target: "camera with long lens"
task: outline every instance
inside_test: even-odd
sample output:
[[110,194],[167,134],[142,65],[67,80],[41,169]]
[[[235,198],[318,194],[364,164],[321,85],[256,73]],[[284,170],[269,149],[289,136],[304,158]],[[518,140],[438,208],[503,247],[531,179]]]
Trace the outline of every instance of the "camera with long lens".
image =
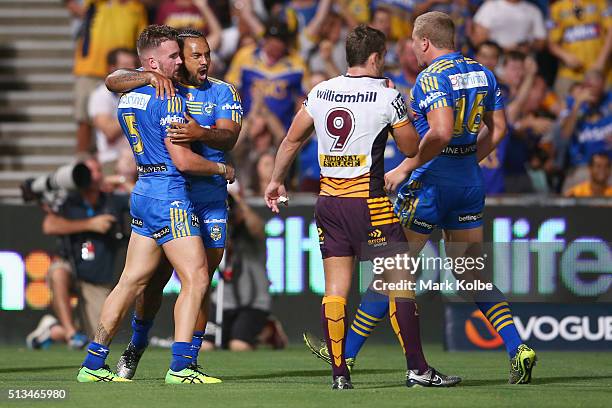
[[22,196],[25,202],[35,201],[52,201],[51,197],[56,193],[85,188],[89,187],[91,180],[91,173],[88,167],[83,163],[75,163],[62,166],[50,174],[28,179],[21,185]]

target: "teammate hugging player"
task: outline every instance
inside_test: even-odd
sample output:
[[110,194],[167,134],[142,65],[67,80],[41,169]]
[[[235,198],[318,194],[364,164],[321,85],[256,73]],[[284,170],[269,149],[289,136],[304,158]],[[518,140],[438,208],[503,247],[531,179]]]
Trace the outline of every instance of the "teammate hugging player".
[[[179,71],[179,81],[176,85],[179,94],[186,99],[188,123],[174,123],[167,133],[174,143],[192,142],[193,150],[207,159],[221,163],[225,163],[224,152],[233,149],[241,129],[242,111],[240,98],[233,85],[207,76],[210,61],[210,49],[205,37],[201,32],[194,30],[182,30],[178,37],[184,64]],[[191,186],[189,196],[199,221],[209,267],[209,278],[213,275],[223,256],[226,236],[227,208],[227,181],[221,176],[192,177],[188,178]],[[131,340],[118,362],[117,375],[131,379],[134,375],[139,361],[148,344],[148,334],[162,301],[163,288],[171,277],[172,268],[165,268],[156,273],[144,292],[137,300],[132,323],[133,332]],[[107,85],[113,92],[123,92],[135,87],[154,84],[161,96],[174,94],[174,85],[170,79],[151,71],[119,70],[107,77]],[[191,342],[192,366],[198,370],[198,356],[208,318],[209,291],[206,293]],[[212,381],[212,377],[207,377],[206,381]]]
[[[412,37],[414,50],[420,65],[429,66],[419,74],[411,95],[411,105],[415,118],[415,126],[421,138],[418,155],[405,159],[402,164],[385,175],[385,189],[393,192],[400,186],[394,210],[402,223],[413,257],[418,255],[436,226],[443,228],[447,257],[481,257],[483,240],[482,219],[485,197],[482,176],[478,162],[487,156],[505,136],[506,128],[502,96],[493,73],[481,64],[454,51],[454,24],[449,16],[440,12],[428,12],[415,19]],[[510,359],[510,383],[529,383],[536,356],[534,351],[522,343],[515,326],[510,308],[503,294],[493,285],[493,290],[478,292],[469,296],[478,307],[503,339]],[[348,337],[346,356],[352,364],[368,336],[389,309],[379,295],[368,290],[363,297]],[[330,361],[328,348],[317,344],[310,334],[304,334],[307,345],[320,358]],[[461,279],[481,279],[473,272],[461,274]],[[480,132],[483,121],[487,128]]]
[[[265,192],[266,204],[277,213],[279,198],[287,196],[283,182],[290,166],[299,150],[314,128],[318,136],[321,171],[321,191],[315,209],[316,222],[318,227],[325,275],[325,295],[322,300],[321,319],[331,358],[333,378],[332,389],[353,389],[344,355],[344,347],[346,332],[346,300],[350,287],[355,259],[364,260],[379,256],[391,256],[398,246],[405,247],[405,239],[398,219],[394,216],[391,204],[384,191],[384,165],[383,156],[389,130],[393,135],[400,150],[409,157],[417,153],[418,135],[408,119],[404,100],[398,91],[388,87],[388,80],[381,77],[384,64],[385,51],[385,35],[378,30],[362,25],[349,33],[346,43],[348,73],[321,83],[312,89],[304,105],[296,115],[286,137],[280,145],[271,181]],[[444,376],[428,365],[421,349],[418,315],[413,291],[389,293],[392,308],[391,321],[406,356],[408,374],[407,385],[450,386],[459,382],[461,378]],[[386,238],[387,246],[368,248],[366,243],[372,234]]]
[[[170,122],[183,120],[186,102],[180,95],[166,100],[155,99],[155,87],[143,86],[123,95],[120,99],[118,115],[122,128],[132,147],[140,176],[131,195],[132,230],[124,270],[118,283],[105,302],[94,341],[89,345],[87,356],[76,378],[80,382],[98,382],[131,381],[113,374],[104,362],[109,352],[108,347],[122,320],[136,297],[141,294],[157,268],[162,251],[179,275],[182,286],[175,307],[175,342],[172,346],[172,361],[166,376],[166,383],[208,383],[211,379],[192,365],[192,335],[202,302],[209,285],[207,260],[200,234],[199,220],[188,194],[188,181],[183,173],[201,176],[219,175],[233,180],[233,170],[222,163],[210,161],[193,152],[189,144],[174,144],[165,136]],[[144,68],[172,78],[177,74],[181,61],[176,30],[166,26],[151,25],[142,32],[137,43],[138,54]]]

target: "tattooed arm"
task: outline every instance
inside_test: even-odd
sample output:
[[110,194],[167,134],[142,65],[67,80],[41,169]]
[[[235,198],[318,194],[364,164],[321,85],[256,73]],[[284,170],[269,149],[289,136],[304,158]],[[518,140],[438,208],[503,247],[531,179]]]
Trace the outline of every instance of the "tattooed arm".
[[127,69],[119,69],[108,75],[105,81],[106,87],[112,92],[120,93],[127,92],[133,89],[147,85],[153,85],[156,89],[156,97],[164,99],[175,96],[175,89],[172,80],[158,73],[151,71],[143,71]]

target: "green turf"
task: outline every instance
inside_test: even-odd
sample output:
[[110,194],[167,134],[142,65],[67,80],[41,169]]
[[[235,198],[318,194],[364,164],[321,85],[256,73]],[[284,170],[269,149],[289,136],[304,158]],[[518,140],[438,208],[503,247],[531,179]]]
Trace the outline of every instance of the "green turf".
[[[211,352],[205,355],[203,360],[206,370],[211,374],[223,378],[224,384],[209,385],[169,386],[162,382],[169,358],[169,350],[151,349],[146,352],[134,382],[129,384],[76,384],[76,374],[84,353],[56,346],[47,351],[35,352],[16,347],[0,347],[0,403],[0,407],[13,406],[17,407],[38,406],[121,408],[142,407],[220,407],[227,408],[240,406],[263,407],[271,406],[288,407],[314,406],[327,408],[332,401],[336,407],[360,406],[383,407],[499,407],[503,406],[522,407],[587,407],[612,406],[612,352],[540,352],[538,365],[535,369],[533,385],[507,385],[508,365],[506,355],[500,352],[474,353],[446,353],[437,345],[426,345],[429,362],[443,372],[459,375],[465,380],[458,387],[450,389],[409,389],[404,386],[404,361],[398,347],[369,344],[360,356],[353,377],[356,390],[341,392],[330,390],[330,372],[328,366],[313,357],[302,347],[296,346],[284,351],[261,351],[250,353]],[[23,387],[50,388],[65,388],[69,390],[69,400],[55,403],[6,402],[6,389]],[[115,363],[123,347],[115,344],[109,359],[110,364]]]

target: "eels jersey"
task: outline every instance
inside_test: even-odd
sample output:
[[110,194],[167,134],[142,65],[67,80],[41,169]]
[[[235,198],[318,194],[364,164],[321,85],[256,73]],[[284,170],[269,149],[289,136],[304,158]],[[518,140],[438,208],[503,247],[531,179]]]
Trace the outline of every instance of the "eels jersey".
[[[187,111],[196,121],[201,126],[214,128],[217,119],[228,119],[240,124],[242,120],[242,107],[240,98],[235,88],[227,83],[213,78],[209,78],[199,87],[182,84],[177,85],[178,93],[186,99]],[[227,199],[227,183],[224,177],[217,175],[212,176],[190,176],[191,184],[191,200],[195,202],[206,202],[223,200]],[[192,143],[192,150],[210,161],[225,163],[225,155],[223,151],[212,148],[200,142]]]
[[384,197],[384,153],[389,130],[409,124],[405,102],[398,90],[386,87],[388,83],[386,78],[362,76],[339,76],[323,82],[313,88],[304,104],[306,110],[313,119],[318,141],[319,162],[321,169],[321,188],[320,195],[355,198]]
[[189,186],[185,176],[180,173],[173,163],[164,143],[166,136],[166,130],[172,122],[179,122],[184,123],[185,101],[180,95],[166,100],[156,99],[154,87],[147,85],[124,94],[120,97],[118,109],[118,118],[121,126],[132,148],[136,163],[139,177],[132,193],[161,200],[187,199]]
[[454,123],[453,138],[447,147],[435,158],[412,172],[411,179],[431,184],[459,186],[483,186],[483,179],[477,159],[476,150],[477,135],[482,124],[483,112],[499,110],[504,108],[502,92],[493,73],[481,64],[456,52],[435,58],[430,65],[419,74],[411,94],[411,105],[414,116],[414,124],[419,135],[422,139],[429,129],[426,114],[437,108],[450,107],[454,109]]

